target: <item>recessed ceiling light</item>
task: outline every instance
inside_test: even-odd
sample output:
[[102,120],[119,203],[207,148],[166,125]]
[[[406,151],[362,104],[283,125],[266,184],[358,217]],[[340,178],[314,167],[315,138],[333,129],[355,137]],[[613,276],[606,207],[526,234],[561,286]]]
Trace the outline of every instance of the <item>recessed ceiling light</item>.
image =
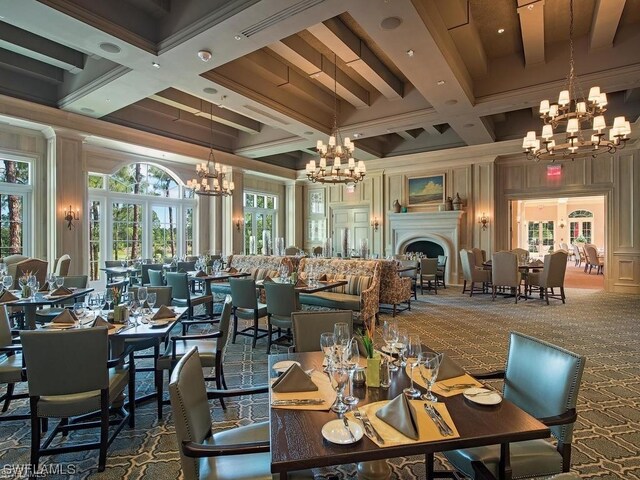
[[497,31],[498,34],[503,34],[505,31],[505,29],[503,28],[499,28]]
[[384,19],[380,22],[380,27],[385,30],[392,30],[397,28],[401,25],[403,21],[401,18],[397,17],[388,17]]
[[450,106],[455,105],[459,102],[455,99],[450,99],[446,101],[443,103]]
[[306,131],[305,130],[304,135],[312,135],[315,133],[311,131]]
[[158,69],[160,68],[160,64],[156,62],[152,62],[152,66]]
[[243,37],[240,35],[236,35],[235,34],[234,39],[238,41],[241,40],[242,40]]
[[410,49],[406,51],[406,53],[409,57],[413,57],[415,53],[413,49]]
[[353,136],[354,138],[358,138],[362,136],[362,133],[354,133]]
[[110,53],[115,54],[120,52],[122,50],[119,46],[109,42],[104,42],[99,44],[99,48],[108,53]]
[[203,92],[209,94],[214,94],[218,93],[218,90],[214,88],[211,87],[207,87],[203,89]]
[[92,113],[96,112],[92,109],[87,107],[83,107],[82,109],[81,107],[81,111],[87,113]]
[[445,85],[446,81],[444,80],[439,80],[438,82],[437,80],[437,85],[440,86]]
[[530,10],[532,10],[534,8],[535,4],[533,3],[530,4],[526,7]]
[[471,128],[475,126],[476,125],[472,123],[469,123],[462,125],[466,128]]
[[204,62],[208,62],[212,57],[212,55],[210,51],[206,50],[199,50],[197,54],[200,59]]

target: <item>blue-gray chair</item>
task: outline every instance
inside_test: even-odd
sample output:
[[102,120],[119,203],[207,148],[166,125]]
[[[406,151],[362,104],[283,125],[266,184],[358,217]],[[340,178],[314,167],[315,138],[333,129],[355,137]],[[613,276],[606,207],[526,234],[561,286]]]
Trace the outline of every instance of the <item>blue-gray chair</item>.
[[172,302],[173,306],[188,307],[188,320],[182,320],[183,335],[187,334],[188,327],[195,324],[208,323],[213,323],[211,316],[206,313],[196,316],[194,314],[194,307],[201,305],[205,306],[205,311],[212,307],[206,304],[211,304],[213,300],[213,296],[204,294],[200,295],[194,294],[189,289],[188,273],[172,272],[165,273],[167,286],[172,287]]
[[[268,323],[268,339],[267,354],[270,354],[271,347],[273,343],[283,344],[285,341],[291,346],[292,338],[291,331],[292,325],[291,314],[300,310],[299,299],[293,284],[284,284],[273,282],[265,282],[264,286],[266,294],[266,304]],[[278,338],[274,340],[273,337],[274,333],[278,333]],[[285,333],[281,333],[284,329]],[[274,327],[277,329],[275,332]]]
[[[268,335],[268,330],[259,328],[259,318],[267,316],[267,305],[258,302],[255,280],[249,278],[231,278],[229,282],[230,284],[234,318],[233,343],[235,342],[237,335],[249,336],[253,338],[252,347],[255,348],[257,340]],[[249,320],[252,321],[252,325],[239,331],[238,326],[239,319]]]
[[[577,418],[576,407],[577,398],[586,359],[582,356],[530,336],[512,332],[510,336],[508,355],[504,375],[503,396],[549,427],[557,442],[557,447],[544,439],[510,443],[510,462],[514,479],[548,476],[569,471],[571,463],[571,446],[574,424]],[[445,457],[459,471],[471,478],[485,478],[488,471],[498,478],[501,445],[494,445],[444,452]],[[497,374],[488,374],[479,378],[499,378]]]

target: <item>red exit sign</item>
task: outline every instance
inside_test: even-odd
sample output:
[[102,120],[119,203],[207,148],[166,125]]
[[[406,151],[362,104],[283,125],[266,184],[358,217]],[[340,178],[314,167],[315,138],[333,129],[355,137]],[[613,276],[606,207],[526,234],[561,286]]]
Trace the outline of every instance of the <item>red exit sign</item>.
[[554,164],[550,165],[547,165],[547,177],[557,177],[561,176],[562,169],[562,165],[559,165]]

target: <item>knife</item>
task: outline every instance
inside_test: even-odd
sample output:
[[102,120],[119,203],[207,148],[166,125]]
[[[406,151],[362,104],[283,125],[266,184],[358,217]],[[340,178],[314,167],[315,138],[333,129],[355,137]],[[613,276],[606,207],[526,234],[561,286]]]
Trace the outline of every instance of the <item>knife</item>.
[[354,442],[358,441],[357,440],[350,428],[348,421],[346,417],[343,417],[343,422],[345,427],[349,434],[352,441]]
[[425,411],[434,424],[435,424],[439,431],[442,436],[448,436],[448,434],[439,420],[433,413],[432,409],[431,408],[428,404],[424,404],[424,407]]
[[436,417],[441,423],[445,429],[447,433],[447,435],[453,435],[453,431],[449,426],[443,417],[440,413],[435,407],[431,406],[430,407],[430,408],[433,413]]
[[320,405],[324,403],[324,399],[291,399],[289,400],[274,400],[270,403],[274,406],[288,406],[309,405]]

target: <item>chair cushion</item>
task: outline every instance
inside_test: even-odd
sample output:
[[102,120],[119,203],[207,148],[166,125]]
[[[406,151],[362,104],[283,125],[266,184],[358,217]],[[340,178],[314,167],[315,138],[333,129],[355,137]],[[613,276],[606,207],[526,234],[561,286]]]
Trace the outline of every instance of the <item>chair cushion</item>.
[[231,291],[229,282],[213,282],[215,283],[211,283],[211,291],[216,294],[225,294],[223,295],[231,294]]
[[[562,472],[562,457],[553,444],[545,440],[533,440],[521,442],[510,443],[510,459],[514,479],[551,475]],[[482,461],[494,475],[498,479],[498,468],[500,457],[500,445],[495,445],[444,452],[447,460],[457,469],[473,479],[473,470],[471,466],[472,461]]]
[[0,383],[17,383],[22,381],[22,356],[19,354],[3,357],[0,361]]
[[287,328],[287,329],[292,327],[292,321],[290,316],[286,317],[286,316],[273,315],[272,313],[269,320],[271,324],[275,327],[283,328]]
[[209,303],[213,301],[213,299],[212,295],[192,295],[190,298],[191,304],[192,306],[201,305],[207,303]]
[[[235,309],[235,313],[238,318],[245,319],[254,320],[254,310],[250,309],[240,308]],[[258,302],[258,319],[267,315],[267,308],[266,304]]]
[[[63,395],[45,396],[41,396],[38,402],[37,413],[38,417],[60,417],[64,418],[89,413],[100,409],[100,390],[94,390],[94,391]],[[112,402],[121,394],[128,383],[129,373],[128,367],[117,369],[113,368],[109,370],[109,402]]]
[[[183,340],[176,342],[176,361],[180,359],[187,351],[193,347],[197,347],[201,363],[203,367],[215,367],[216,351],[217,345],[215,341],[207,340]],[[173,361],[172,354],[172,345],[170,342],[164,354],[157,358],[156,367],[159,370],[163,370],[170,369]]]
[[360,311],[360,297],[356,295],[350,295],[343,293],[338,293],[326,291],[310,294],[300,294],[300,302],[304,304],[318,306],[357,311]]
[[347,284],[344,288],[344,293],[350,295],[356,295],[358,296],[362,294],[362,292],[369,288],[370,282],[371,284],[372,277],[368,276],[358,275],[346,275]]

